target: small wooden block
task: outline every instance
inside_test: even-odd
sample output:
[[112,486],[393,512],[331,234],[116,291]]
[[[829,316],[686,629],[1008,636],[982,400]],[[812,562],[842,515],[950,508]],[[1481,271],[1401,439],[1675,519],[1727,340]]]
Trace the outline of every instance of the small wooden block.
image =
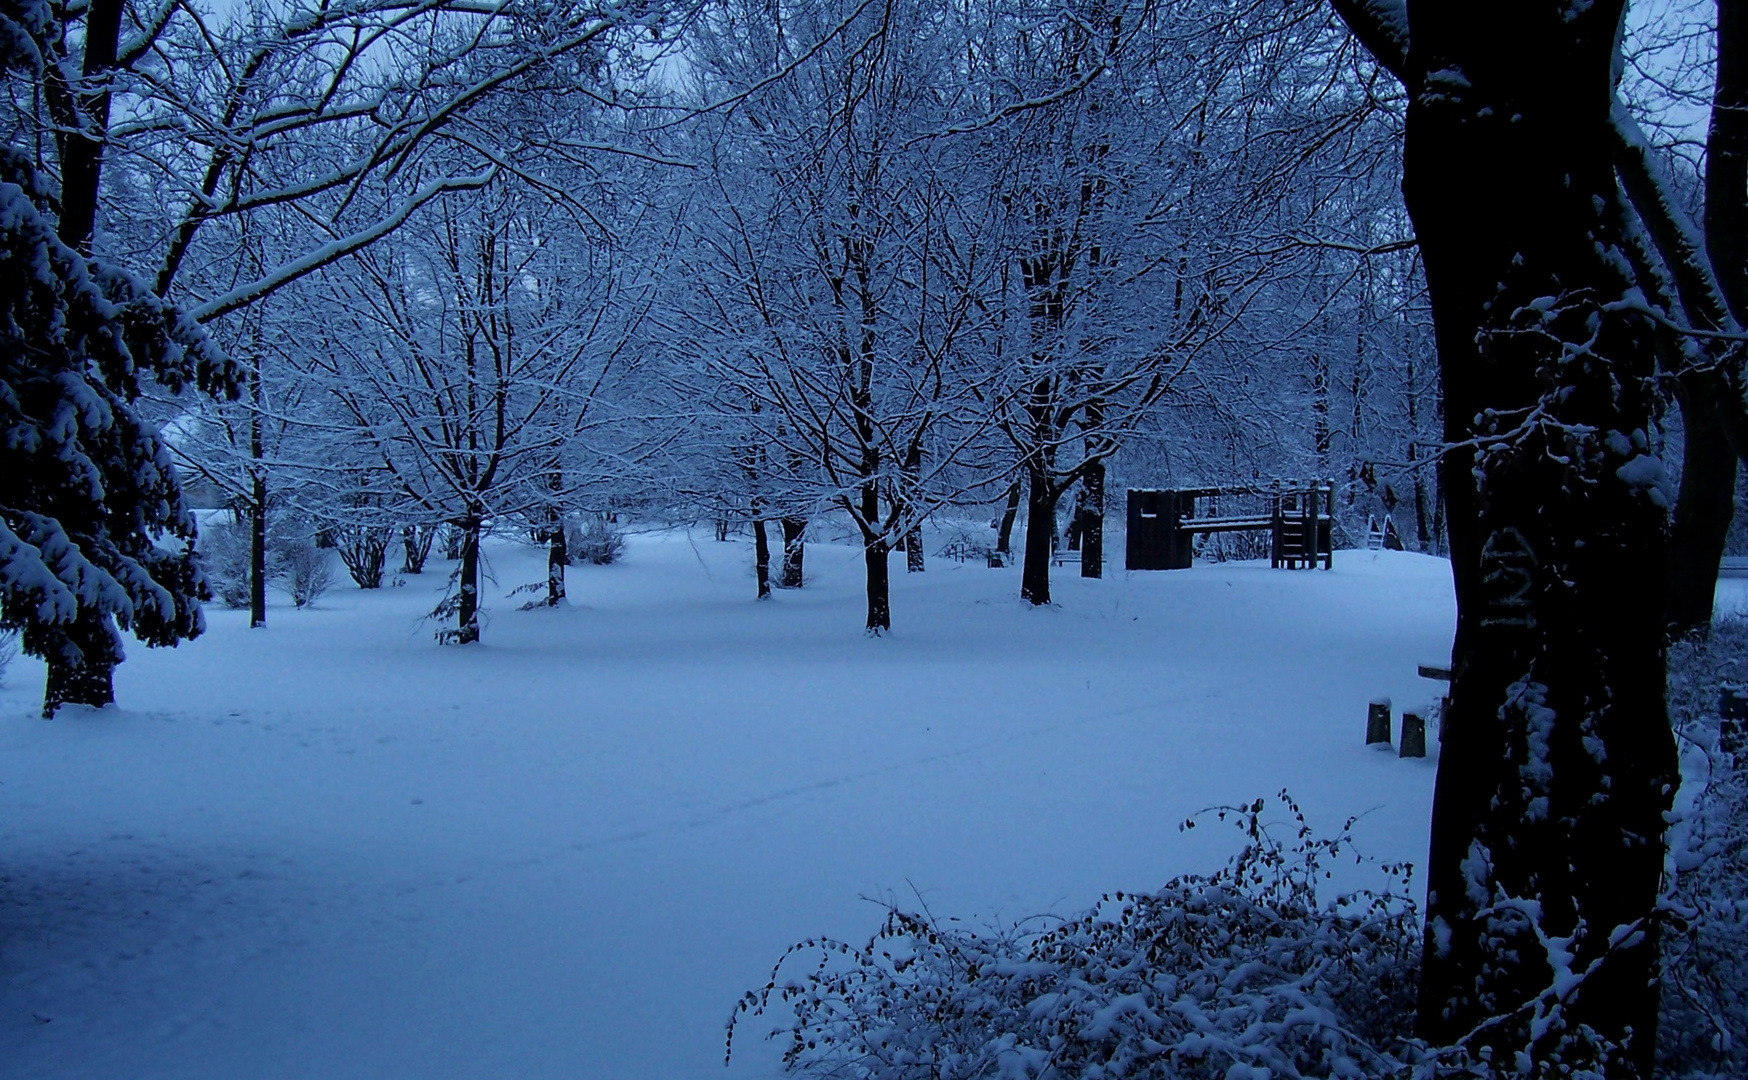
[[1381,744],[1387,746],[1390,742],[1391,715],[1392,707],[1388,698],[1381,698],[1370,703],[1368,711],[1366,742],[1368,746]]
[[1452,680],[1452,672],[1448,667],[1426,664],[1419,664],[1418,669],[1419,677],[1448,682]]
[[1405,712],[1402,716],[1401,734],[1399,744],[1399,756],[1403,758],[1415,757],[1423,759],[1426,755],[1426,731],[1424,718],[1419,715]]

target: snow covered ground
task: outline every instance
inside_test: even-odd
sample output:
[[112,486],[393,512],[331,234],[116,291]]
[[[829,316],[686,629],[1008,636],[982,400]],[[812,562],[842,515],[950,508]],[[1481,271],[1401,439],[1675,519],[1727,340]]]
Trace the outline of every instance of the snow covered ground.
[[248,631],[243,613],[210,609],[208,635],[177,650],[131,649],[117,680],[121,708],[37,720],[41,666],[16,660],[0,693],[0,1076],[88,1078],[679,1078],[770,1076],[776,1047],[746,1038],[725,1074],[721,1036],[732,1006],[794,939],[823,932],[860,942],[879,923],[881,898],[992,923],[1085,906],[1106,889],[1154,888],[1176,872],[1214,867],[1236,846],[1226,829],[1176,830],[1197,809],[1292,789],[1318,827],[1369,810],[1356,832],[1374,857],[1422,861],[1435,758],[1409,762],[1362,746],[1367,701],[1379,693],[1411,706],[1433,695],[1415,664],[1448,654],[1454,612],[1446,563],[1403,553],[1339,552],[1329,574],[1230,564],[1085,582],[1059,569],[1056,608],[1033,611],[1016,599],[1018,572],[941,562],[910,576],[894,556],[894,635],[864,639],[859,553],[810,544],[808,588],[754,604],[747,543],[713,543],[701,533],[635,537],[622,565],[572,569],[570,608],[521,612],[502,594],[543,574],[540,552],[493,547],[497,586],[482,646],[437,647],[425,622],[445,567],[373,594],[337,586],[312,610],[272,609],[268,630]]

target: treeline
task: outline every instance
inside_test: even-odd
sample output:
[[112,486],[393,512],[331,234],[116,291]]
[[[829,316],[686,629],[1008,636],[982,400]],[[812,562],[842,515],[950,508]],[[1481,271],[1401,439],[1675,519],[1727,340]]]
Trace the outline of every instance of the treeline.
[[[1101,573],[1107,493],[1114,486],[1298,477],[1335,478],[1350,534],[1394,509],[1409,545],[1437,550],[1441,509],[1428,457],[1440,423],[1423,289],[1397,194],[1400,97],[1327,12],[1296,5],[904,4],[833,2],[792,6],[720,3],[676,13],[671,43],[581,66],[549,65],[472,104],[400,167],[480,183],[423,206],[386,239],[318,269],[211,324],[246,383],[238,400],[167,405],[178,463],[215,486],[261,538],[277,516],[303,531],[460,530],[455,640],[477,637],[477,535],[489,524],[547,538],[560,596],[565,519],[611,512],[744,522],[798,559],[808,521],[827,512],[849,520],[866,553],[868,630],[890,627],[889,554],[922,569],[921,523],[944,511],[1023,512],[1022,595],[1049,603],[1050,552],[1066,517],[1090,575]],[[237,294],[231,281],[321,250],[325,236],[295,201],[212,232],[203,266],[223,277],[189,296]]]

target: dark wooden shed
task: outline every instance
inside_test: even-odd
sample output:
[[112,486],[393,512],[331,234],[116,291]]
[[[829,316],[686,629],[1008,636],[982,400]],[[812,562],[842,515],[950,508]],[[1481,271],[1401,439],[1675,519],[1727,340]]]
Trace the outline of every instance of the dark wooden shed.
[[1125,568],[1133,570],[1188,569],[1192,563],[1192,535],[1179,529],[1182,512],[1178,491],[1172,490],[1129,490],[1128,495],[1126,553]]

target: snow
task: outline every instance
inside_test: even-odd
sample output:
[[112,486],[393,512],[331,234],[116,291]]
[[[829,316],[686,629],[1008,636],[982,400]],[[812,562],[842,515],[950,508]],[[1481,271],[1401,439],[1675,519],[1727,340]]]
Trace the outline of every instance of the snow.
[[1106,889],[1154,889],[1178,871],[1212,868],[1235,848],[1236,833],[1175,827],[1196,810],[1291,789],[1319,828],[1369,810],[1355,834],[1374,858],[1423,862],[1435,762],[1366,752],[1366,703],[1426,697],[1416,658],[1447,653],[1454,619],[1448,564],[1403,552],[1338,552],[1330,573],[1225,564],[1088,581],[1058,573],[1056,607],[1035,611],[1016,599],[1019,572],[933,561],[924,575],[893,574],[894,634],[864,638],[859,552],[811,543],[808,588],[755,603],[748,544],[666,533],[635,536],[621,565],[572,569],[569,608],[520,612],[502,594],[544,575],[543,552],[500,544],[489,548],[498,583],[481,646],[437,647],[427,621],[446,567],[377,593],[335,588],[311,610],[274,607],[267,630],[247,630],[246,613],[211,609],[207,636],[173,650],[132,649],[116,680],[121,707],[38,720],[41,666],[16,660],[0,693],[0,1054],[9,1075],[37,1077],[617,1077],[655,1080],[772,1075],[777,1048],[738,1038],[732,1069],[721,1067],[723,1026],[742,991],[760,985],[787,944],[820,932],[859,942],[878,926],[880,898],[927,904],[937,917],[996,922],[1087,907]]

